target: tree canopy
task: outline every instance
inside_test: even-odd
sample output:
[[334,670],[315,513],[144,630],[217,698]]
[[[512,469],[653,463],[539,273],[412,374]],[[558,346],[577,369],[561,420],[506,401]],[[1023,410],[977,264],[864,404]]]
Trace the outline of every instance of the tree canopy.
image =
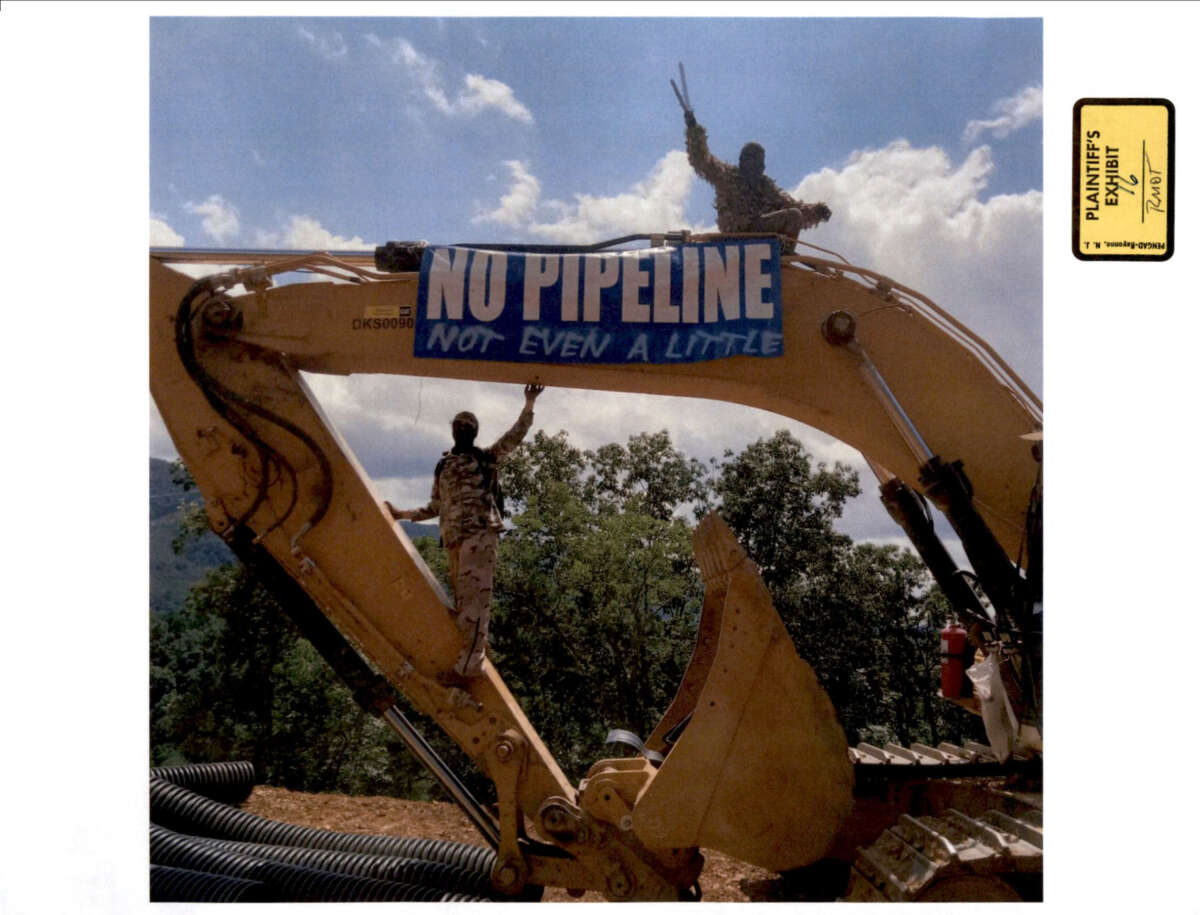
[[[501,540],[493,599],[492,654],[503,676],[567,774],[576,780],[600,757],[607,729],[619,727],[647,736],[672,698],[691,654],[704,589],[692,556],[691,529],[708,511],[719,511],[756,563],[801,656],[812,665],[833,702],[849,741],[934,742],[981,735],[975,718],[938,698],[938,635],[948,606],[917,557],[893,547],[854,543],[834,527],[847,501],[861,491],[850,467],[816,463],[798,439],[783,431],[706,465],[676,449],[665,431],[638,435],[588,451],[574,446],[566,433],[537,433],[501,465],[510,526]],[[283,617],[270,594],[241,567],[232,564],[209,574],[176,613],[154,615],[151,633],[152,764],[249,757],[265,781],[293,788],[426,796],[431,784],[388,730],[355,706],[348,692]],[[427,537],[416,544],[435,574],[446,575],[445,551]],[[431,724],[425,731],[437,748],[459,763],[463,758]],[[491,794],[484,777],[472,771],[466,780],[482,797]]]

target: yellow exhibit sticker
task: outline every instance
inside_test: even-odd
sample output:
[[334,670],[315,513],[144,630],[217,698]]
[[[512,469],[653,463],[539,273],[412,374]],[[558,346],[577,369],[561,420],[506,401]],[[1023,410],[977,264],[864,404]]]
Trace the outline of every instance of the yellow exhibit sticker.
[[1079,259],[1165,260],[1173,254],[1174,106],[1167,99],[1111,99],[1090,98],[1079,100],[1074,107],[1073,154],[1073,253]]

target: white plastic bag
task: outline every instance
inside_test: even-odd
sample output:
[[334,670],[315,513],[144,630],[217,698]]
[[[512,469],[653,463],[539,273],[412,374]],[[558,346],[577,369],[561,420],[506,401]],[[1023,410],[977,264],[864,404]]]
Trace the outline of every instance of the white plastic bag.
[[996,654],[989,654],[985,659],[976,663],[965,672],[973,684],[976,697],[980,700],[981,710],[987,737],[993,752],[1001,762],[1007,761],[1018,741],[1018,721],[1010,703],[1001,676]]

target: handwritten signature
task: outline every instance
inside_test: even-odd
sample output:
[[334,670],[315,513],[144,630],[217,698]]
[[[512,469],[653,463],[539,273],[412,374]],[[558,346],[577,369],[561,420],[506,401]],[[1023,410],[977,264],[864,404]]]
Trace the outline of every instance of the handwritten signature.
[[1161,169],[1153,169],[1148,152],[1143,151],[1143,162],[1148,176],[1143,192],[1143,215],[1151,212],[1164,213],[1162,194],[1162,185],[1163,181]]

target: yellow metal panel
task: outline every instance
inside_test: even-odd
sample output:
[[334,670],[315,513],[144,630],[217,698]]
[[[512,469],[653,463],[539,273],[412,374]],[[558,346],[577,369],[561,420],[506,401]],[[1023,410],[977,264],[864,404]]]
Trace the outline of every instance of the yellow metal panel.
[[696,553],[708,588],[714,585],[725,593],[717,651],[688,726],[634,806],[633,829],[649,848],[701,846],[716,849],[769,869],[783,870],[808,864],[822,856],[851,806],[852,773],[846,742],[831,703],[808,664],[799,658],[754,564],[746,556],[723,521],[711,515],[696,529]]

